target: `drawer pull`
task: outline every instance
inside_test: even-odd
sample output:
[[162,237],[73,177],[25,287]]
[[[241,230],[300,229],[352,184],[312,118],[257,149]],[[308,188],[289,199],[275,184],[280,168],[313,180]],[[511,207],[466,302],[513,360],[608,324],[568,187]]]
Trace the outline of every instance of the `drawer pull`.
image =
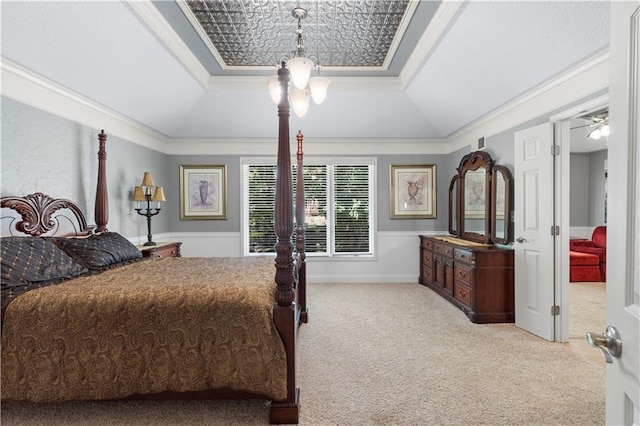
[[467,274],[465,273],[467,272],[459,271],[458,271],[460,276],[464,278],[465,278]]
[[459,295],[464,298],[465,296],[466,298],[467,293],[465,291],[461,290],[459,290]]

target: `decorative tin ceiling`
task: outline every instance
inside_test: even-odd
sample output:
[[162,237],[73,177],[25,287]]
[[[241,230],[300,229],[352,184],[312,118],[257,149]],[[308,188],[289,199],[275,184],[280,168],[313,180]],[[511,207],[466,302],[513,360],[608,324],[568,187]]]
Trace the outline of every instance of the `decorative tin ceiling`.
[[298,19],[292,15],[292,10],[297,7],[305,8],[309,16],[301,20],[305,56],[326,67],[384,67],[390,62],[415,9],[408,0],[326,1],[232,0],[187,0],[186,4],[190,13],[188,17],[223,68],[236,67],[270,67],[293,56],[296,47]]

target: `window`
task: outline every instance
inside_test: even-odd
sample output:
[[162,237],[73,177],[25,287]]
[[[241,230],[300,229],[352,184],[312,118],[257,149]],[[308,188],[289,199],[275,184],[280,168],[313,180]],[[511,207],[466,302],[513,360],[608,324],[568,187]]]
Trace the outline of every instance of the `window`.
[[[331,256],[346,255],[373,255],[374,203],[374,172],[375,160],[370,158],[342,158],[340,159],[306,159],[303,171],[305,187],[305,207],[306,251],[309,255],[327,255]],[[274,229],[275,159],[271,158],[250,159],[241,159],[243,186],[243,245],[245,254],[254,254],[264,252],[273,252],[276,239]],[[293,193],[295,197],[296,179],[296,164],[292,164],[293,182]]]

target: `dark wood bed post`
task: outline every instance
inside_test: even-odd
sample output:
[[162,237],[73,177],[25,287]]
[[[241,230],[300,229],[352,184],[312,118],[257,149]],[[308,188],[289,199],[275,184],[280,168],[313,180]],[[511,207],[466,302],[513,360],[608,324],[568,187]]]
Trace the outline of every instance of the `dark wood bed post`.
[[103,129],[98,136],[99,142],[98,161],[98,172],[94,214],[97,227],[95,232],[102,232],[107,231],[106,226],[108,222],[109,214],[108,197],[106,171],[106,161],[107,157],[105,145],[106,145],[107,136]]
[[281,92],[281,97],[278,107],[279,125],[275,203],[275,229],[277,240],[275,246],[276,255],[275,264],[276,269],[275,280],[277,285],[276,300],[274,307],[274,323],[280,334],[287,354],[287,396],[285,400],[271,402],[270,413],[270,423],[283,424],[298,423],[298,404],[299,390],[296,386],[296,375],[295,360],[297,321],[295,299],[293,246],[291,239],[293,228],[292,184],[291,171],[289,122],[290,108],[288,98],[289,72],[284,61],[278,71]]
[[296,216],[296,250],[298,254],[298,288],[297,301],[300,311],[300,322],[304,323],[308,323],[308,313],[306,303],[306,264],[305,241],[305,195],[303,165],[303,140],[304,136],[299,129],[297,136],[297,171],[296,202],[295,212]]

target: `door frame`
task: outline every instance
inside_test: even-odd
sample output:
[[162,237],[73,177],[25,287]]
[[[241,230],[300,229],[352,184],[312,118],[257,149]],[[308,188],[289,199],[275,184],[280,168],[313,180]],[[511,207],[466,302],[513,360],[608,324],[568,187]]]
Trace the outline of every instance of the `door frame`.
[[560,227],[560,238],[555,238],[554,249],[556,254],[554,265],[555,272],[554,301],[560,308],[560,314],[555,317],[554,332],[555,342],[569,342],[569,253],[570,213],[570,120],[584,114],[597,111],[609,106],[609,95],[608,93],[562,111],[549,117],[554,129],[554,144],[558,146],[560,154],[555,157],[554,208],[554,224]]

